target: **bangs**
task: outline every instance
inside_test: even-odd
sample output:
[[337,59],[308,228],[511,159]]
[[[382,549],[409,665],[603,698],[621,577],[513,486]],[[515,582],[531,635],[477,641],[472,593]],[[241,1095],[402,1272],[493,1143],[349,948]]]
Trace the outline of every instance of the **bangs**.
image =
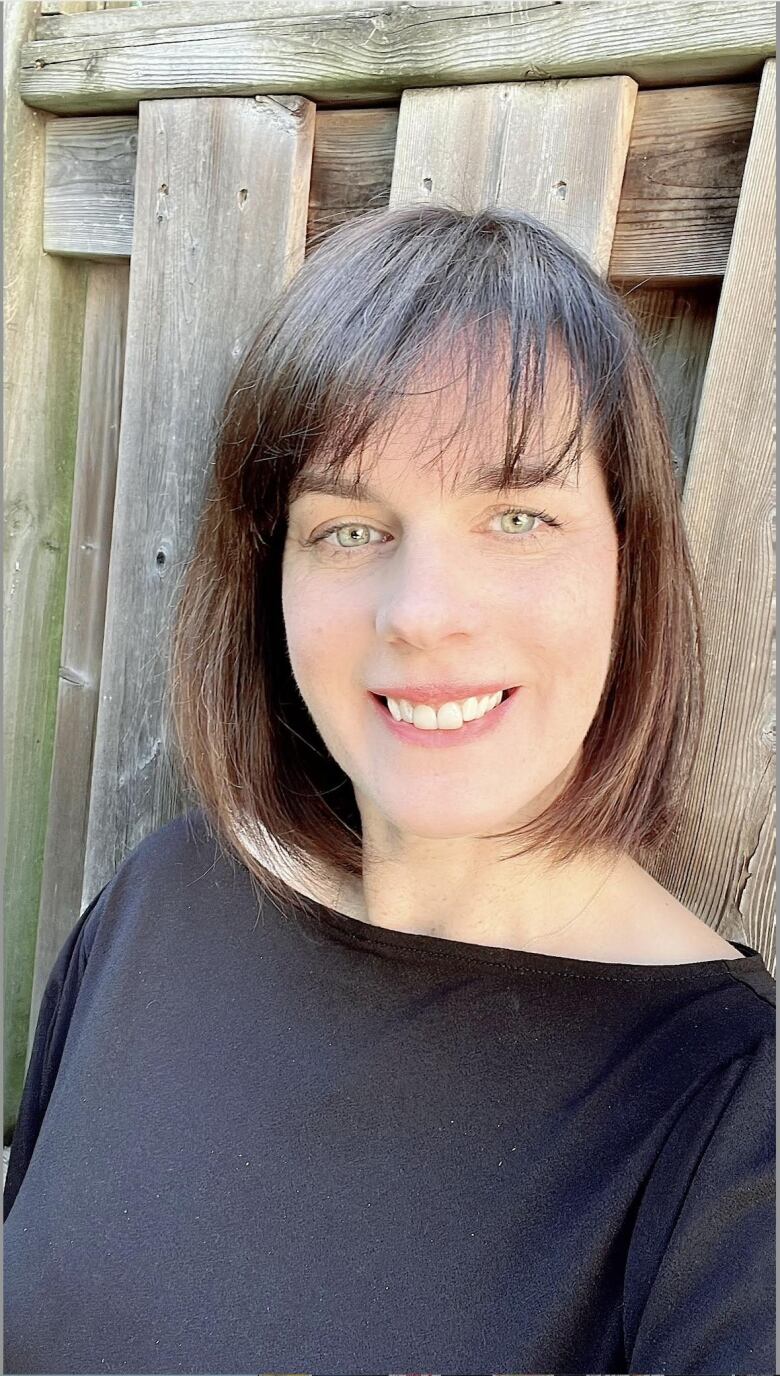
[[[496,331],[469,331],[472,340],[464,348],[462,338],[432,341],[424,371],[416,361],[396,360],[399,371],[406,363],[411,382],[404,376],[388,384],[386,373],[363,379],[363,393],[358,396],[354,388],[336,388],[327,396],[327,412],[322,423],[326,438],[312,445],[307,458],[296,466],[288,491],[288,505],[308,491],[327,491],[353,500],[362,497],[366,482],[366,454],[369,450],[369,469],[381,454],[397,424],[409,423],[413,411],[424,409],[423,424],[416,429],[418,440],[411,457],[419,471],[441,470],[447,457],[451,491],[459,488],[465,468],[469,473],[468,491],[518,490],[565,478],[573,466],[578,466],[586,435],[592,432],[593,414],[586,411],[573,369],[569,366],[561,393],[564,429],[556,412],[556,426],[549,426],[550,353],[536,352],[534,345],[516,342],[507,377],[505,338]],[[466,377],[461,411],[454,413],[450,432],[434,444],[429,416],[434,410],[431,399],[440,402],[434,414],[445,415],[454,410],[447,402],[451,387]],[[499,410],[505,417],[504,443],[500,454],[484,453],[484,428],[479,422],[487,409],[493,415]],[[438,382],[461,348],[467,356],[463,368]],[[418,438],[427,428],[430,432],[423,445]],[[555,382],[560,387],[560,371],[556,361]],[[479,465],[473,466],[473,453],[481,455]]]
[[[257,342],[251,365],[255,395],[269,392],[259,411],[260,426],[244,474],[243,497],[265,544],[286,516],[289,504],[320,476],[340,485],[342,496],[359,496],[367,453],[376,458],[395,426],[407,419],[414,406],[434,401],[449,424],[447,389],[465,378],[464,403],[452,417],[451,429],[430,456],[413,455],[425,471],[449,456],[454,483],[468,455],[480,450],[480,416],[498,411],[504,419],[503,453],[482,455],[486,476],[496,490],[527,487],[562,479],[578,464],[586,441],[602,450],[620,409],[622,368],[628,346],[611,292],[579,254],[532,219],[497,215],[486,209],[469,218],[434,206],[365,212],[322,243],[308,257]],[[556,423],[549,423],[551,389],[556,390]]]

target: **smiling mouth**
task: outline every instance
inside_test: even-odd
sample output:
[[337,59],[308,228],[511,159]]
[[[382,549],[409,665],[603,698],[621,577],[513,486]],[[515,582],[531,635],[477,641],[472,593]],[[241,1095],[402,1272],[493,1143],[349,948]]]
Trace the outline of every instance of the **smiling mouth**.
[[[517,685],[503,690],[492,702],[489,695],[482,698],[469,700],[472,715],[464,717],[459,703],[442,705],[437,711],[429,705],[394,700],[395,711],[391,710],[386,696],[371,692],[371,694],[385,714],[400,725],[407,725],[416,731],[433,733],[458,732],[478,723],[500,706],[517,691]],[[409,715],[416,709],[424,709],[418,713],[418,721]],[[438,715],[444,711],[445,705],[444,720]]]

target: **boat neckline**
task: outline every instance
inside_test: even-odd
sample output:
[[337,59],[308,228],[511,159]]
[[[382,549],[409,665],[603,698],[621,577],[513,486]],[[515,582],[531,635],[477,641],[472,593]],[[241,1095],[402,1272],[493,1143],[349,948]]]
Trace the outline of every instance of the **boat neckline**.
[[377,926],[362,919],[345,914],[287,885],[293,900],[292,906],[299,918],[312,920],[320,929],[326,929],[352,947],[411,957],[438,964],[468,963],[511,969],[531,969],[552,974],[619,979],[672,980],[691,979],[708,975],[720,977],[731,970],[750,972],[765,968],[762,955],[755,948],[734,939],[730,943],[742,953],[742,957],[723,957],[680,963],[629,963],[604,961],[475,943],[429,934]]

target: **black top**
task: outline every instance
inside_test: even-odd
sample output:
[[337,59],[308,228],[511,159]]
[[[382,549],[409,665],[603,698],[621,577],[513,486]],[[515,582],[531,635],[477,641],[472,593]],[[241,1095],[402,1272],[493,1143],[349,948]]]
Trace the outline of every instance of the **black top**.
[[380,929],[312,902],[304,915],[257,902],[248,871],[221,848],[198,809],[147,836],[85,911],[55,961],[43,1001],[5,1188],[5,1371],[45,1373],[530,1373],[774,1373],[774,982],[757,951],[742,945],[747,958],[654,966],[599,963]]

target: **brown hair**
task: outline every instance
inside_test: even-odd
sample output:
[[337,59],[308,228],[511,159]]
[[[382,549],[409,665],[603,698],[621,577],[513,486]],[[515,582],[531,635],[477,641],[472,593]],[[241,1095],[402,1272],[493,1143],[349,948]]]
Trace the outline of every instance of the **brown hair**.
[[268,892],[289,902],[295,897],[257,857],[271,845],[299,870],[362,874],[361,825],[351,782],[328,752],[296,687],[287,653],[281,603],[281,565],[292,482],[311,461],[338,471],[397,415],[408,382],[466,338],[469,382],[479,391],[496,378],[496,354],[508,344],[509,378],[505,469],[508,482],[520,463],[528,427],[542,411],[551,342],[569,366],[574,423],[560,452],[544,467],[547,478],[561,472],[569,454],[579,462],[585,428],[595,435],[619,539],[620,569],[612,658],[599,707],[583,744],[579,767],[558,797],[538,818],[506,836],[562,862],[581,851],[655,851],[672,830],[699,741],[703,706],[701,607],[683,524],[669,435],[640,336],[620,296],[577,251],[532,216],[492,206],[470,215],[445,206],[415,205],[367,211],[319,239],[285,290],[273,301],[244,356],[220,411],[212,474],[172,628],[166,701],[179,767],[211,826]]

